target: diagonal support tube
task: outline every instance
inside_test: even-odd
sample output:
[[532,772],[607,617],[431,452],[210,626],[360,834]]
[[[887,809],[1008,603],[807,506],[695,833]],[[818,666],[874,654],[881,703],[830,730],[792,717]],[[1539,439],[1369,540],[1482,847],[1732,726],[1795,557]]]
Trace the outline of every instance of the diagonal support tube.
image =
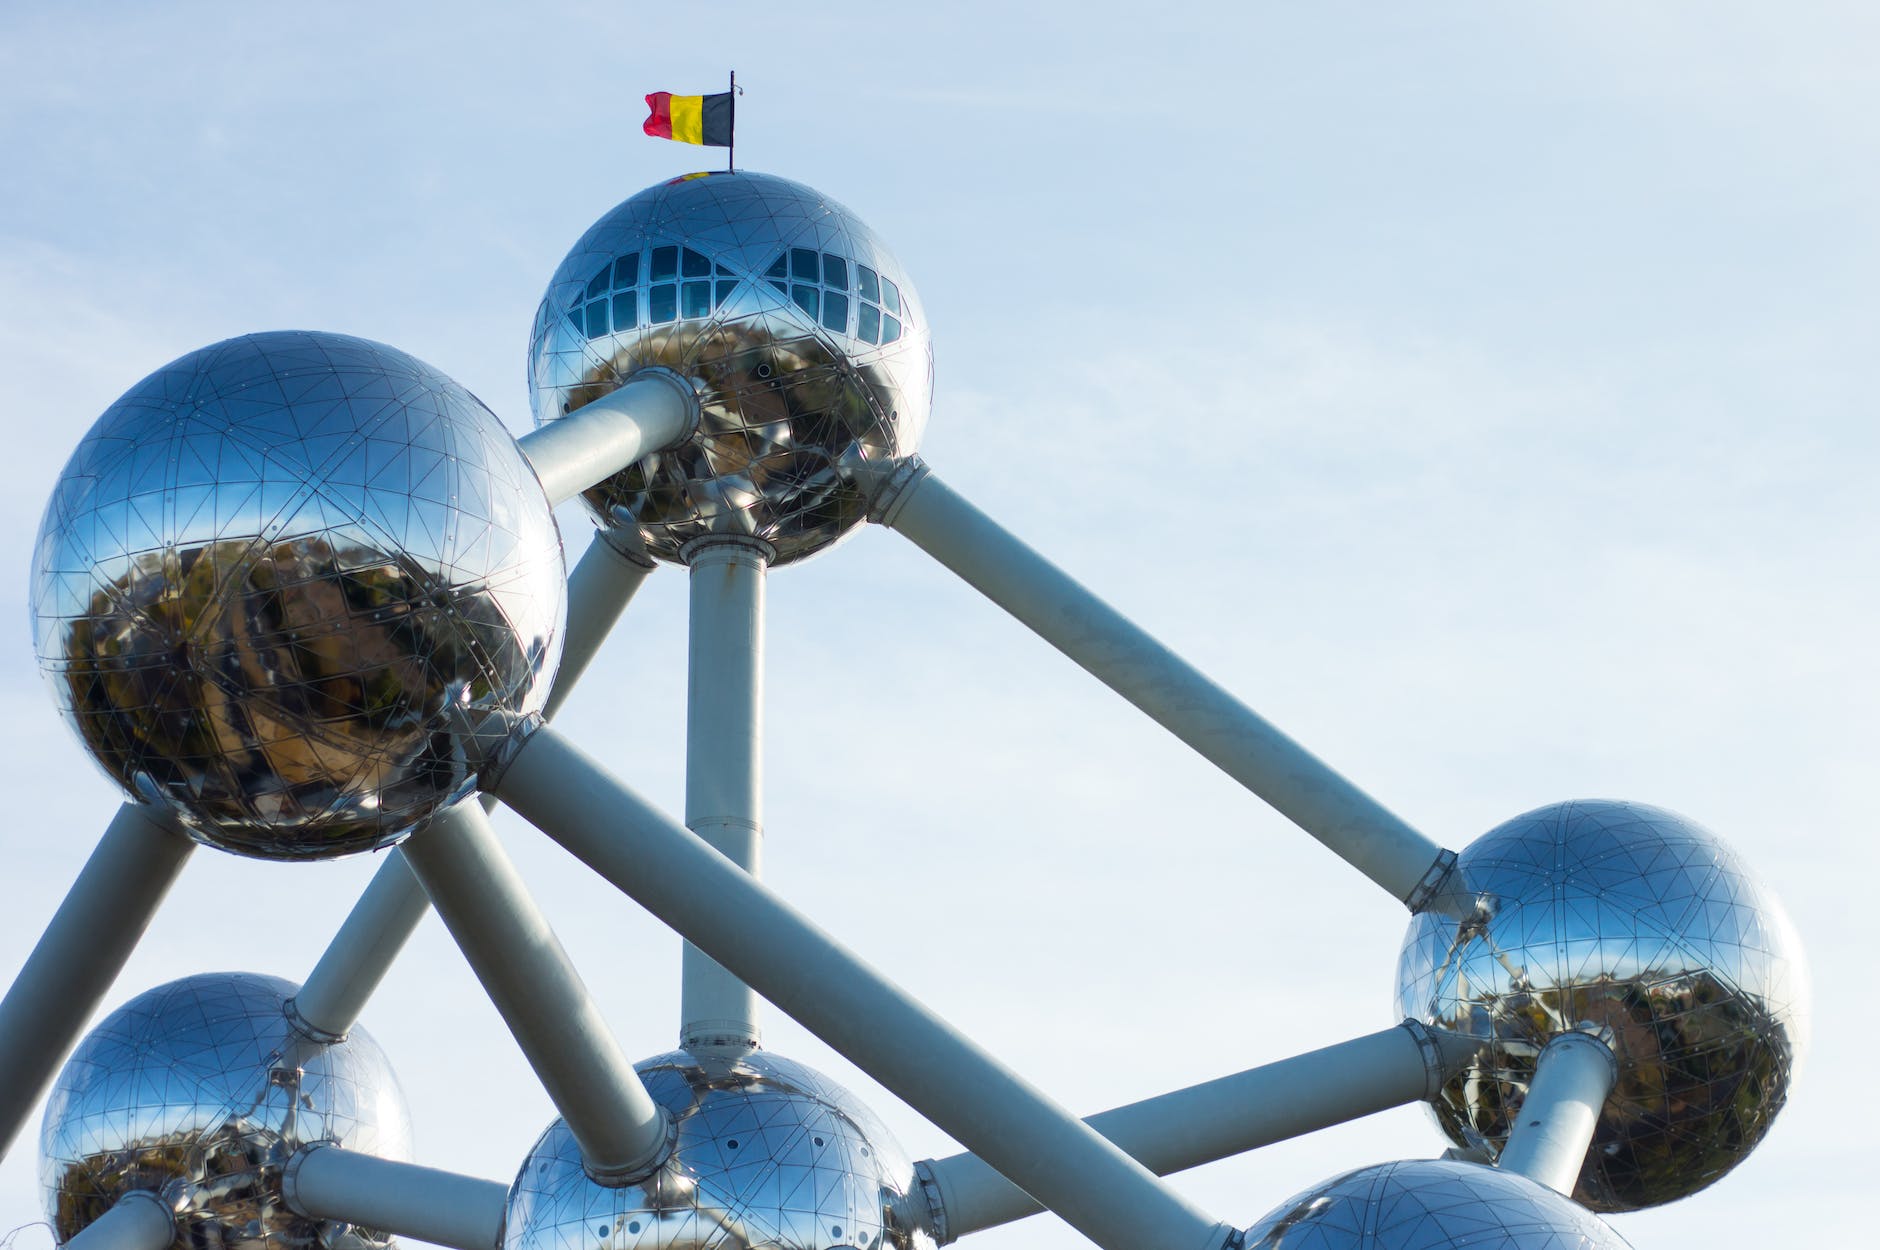
[[546,726],[524,738],[492,785],[501,800],[847,1057],[1105,1250],[1221,1250],[1234,1231],[1217,1223],[810,922],[763,885],[616,780]]
[[651,453],[667,449],[688,438],[697,426],[701,409],[694,389],[677,374],[658,366],[640,370],[614,391],[517,439],[517,444],[532,465],[551,503],[559,505]]
[[[1407,1020],[1399,1026],[1093,1115],[1085,1122],[1157,1175],[1167,1175],[1435,1095],[1449,1074],[1465,1063],[1475,1044]],[[975,1154],[964,1153],[915,1164],[926,1191],[936,1238],[941,1244],[1040,1212],[1041,1206]]]
[[601,1183],[623,1183],[647,1174],[667,1153],[669,1119],[648,1093],[599,1012],[565,952],[502,849],[481,807],[466,801],[435,818],[405,843],[406,859],[579,1144],[587,1171]]
[[174,1215],[159,1195],[148,1190],[129,1190],[107,1211],[64,1244],[64,1250],[163,1250],[171,1245],[176,1236]]
[[902,464],[877,497],[874,518],[907,538],[1414,911],[1430,905],[1455,857],[1400,819],[959,495],[916,459]]
[[500,1242],[509,1187],[502,1183],[379,1158],[321,1142],[301,1147],[288,1162],[282,1176],[283,1199],[292,1210],[308,1219],[337,1221],[463,1250],[494,1250]]
[[1609,1043],[1611,1033],[1602,1026],[1581,1026],[1550,1039],[1537,1059],[1535,1073],[1497,1163],[1505,1171],[1516,1172],[1570,1197],[1576,1186],[1596,1129],[1600,1111],[1618,1076],[1617,1060]]
[[[429,909],[429,899],[407,865],[402,850],[393,848],[288,1008],[289,1017],[303,1034],[316,1040],[336,1040],[345,1036]],[[567,621],[561,663],[546,703],[545,715],[553,718],[575,687],[601,645],[654,566],[650,558],[620,549],[615,540],[596,534],[569,578]],[[485,811],[494,806],[494,800],[484,796]]]
[[120,972],[194,847],[164,812],[128,802],[121,806],[0,1004],[0,1157],[4,1156],[49,1081]]
[[[765,576],[771,548],[757,539],[713,537],[688,543],[683,552],[690,574],[685,823],[690,830],[749,874],[760,875],[762,839],[762,702]],[[761,1039],[757,996],[749,987],[689,941],[682,953],[681,1046],[755,1047]]]

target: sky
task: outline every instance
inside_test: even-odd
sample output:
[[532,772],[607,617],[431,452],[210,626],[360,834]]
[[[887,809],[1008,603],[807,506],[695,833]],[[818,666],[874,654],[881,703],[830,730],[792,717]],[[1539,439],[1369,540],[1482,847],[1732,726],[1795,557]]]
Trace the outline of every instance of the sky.
[[[536,301],[567,247],[612,204],[720,154],[642,137],[643,94],[741,85],[739,163],[818,186],[867,220],[914,275],[936,343],[936,403],[922,452],[936,473],[1430,836],[1454,848],[1516,813],[1567,797],[1627,797],[1684,811],[1731,841],[1789,906],[1814,969],[1814,1046],[1785,1113],[1748,1163],[1694,1199],[1613,1220],[1639,1250],[1686,1250],[1768,1237],[1831,1245],[1869,1227],[1863,1127],[1880,1115],[1862,1037],[1880,1028],[1864,970],[1878,930],[1860,883],[1879,871],[1870,794],[1880,695],[1870,635],[1880,599],[1879,387],[1880,15],[1865,4],[1589,3],[886,6],[6,4],[0,16],[0,408],[17,487],[0,495],[1,723],[16,780],[0,839],[0,979],[11,979],[119,800],[57,719],[33,662],[26,607],[30,542],[58,470],[91,421],[139,377],[191,349],[255,329],[329,329],[393,343],[466,383],[520,434],[529,424],[524,358]],[[891,532],[875,530],[769,579],[765,877],[782,895],[1059,1101],[1085,1114],[1389,1026],[1402,908]],[[435,917],[424,924],[364,1016],[405,1084],[422,1163],[507,1181],[553,1111]],[[373,869],[370,859],[282,866],[199,852],[106,1003],[196,970],[304,976]],[[652,576],[558,724],[669,812],[682,800],[685,577],[671,568]],[[630,1055],[667,1050],[677,1029],[678,939],[512,817],[502,836]],[[1219,1218],[1245,1226],[1298,1190],[1363,1163],[1436,1155],[1446,1143],[1414,1106],[1198,1169],[1174,1184]],[[775,1010],[765,1044],[848,1083],[920,1158],[952,1152],[947,1138]],[[0,1167],[0,1231],[39,1218],[30,1130]],[[988,1250],[1086,1245],[1050,1216],[975,1237]],[[571,559],[591,529],[571,507],[559,516]]]

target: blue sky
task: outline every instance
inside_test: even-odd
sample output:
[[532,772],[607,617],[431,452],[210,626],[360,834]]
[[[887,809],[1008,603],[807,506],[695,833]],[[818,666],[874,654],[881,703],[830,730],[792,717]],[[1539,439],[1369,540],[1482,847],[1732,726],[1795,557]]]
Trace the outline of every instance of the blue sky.
[[[1880,19],[1868,5],[1260,5],[556,6],[7,5],[0,19],[0,399],[19,488],[0,499],[0,612],[20,624],[0,663],[14,785],[0,921],[0,977],[10,977],[116,804],[40,689],[24,624],[28,549],[49,486],[85,427],[134,380],[182,352],[252,329],[319,327],[388,341],[455,375],[523,431],[526,333],[548,275],[583,228],[626,195],[719,155],[640,137],[645,91],[707,92],[739,71],[741,164],[809,182],[850,205],[896,249],[917,282],[937,341],[937,396],[924,454],[940,474],[1421,828],[1452,846],[1526,808],[1565,797],[1631,797],[1688,812],[1739,846],[1789,904],[1815,968],[1815,1049],[1791,1107],[1750,1162],[1696,1199],[1615,1222],[1641,1250],[1735,1244],[1762,1230],[1827,1244],[1866,1227],[1859,1128],[1880,1113],[1861,1039],[1880,1026],[1861,971],[1877,932],[1860,884],[1878,871],[1870,793],[1876,746],[1876,321]],[[892,534],[875,531],[770,581],[767,878],[846,941],[1069,1106],[1091,1111],[1386,1026],[1402,910]],[[551,1110],[436,921],[428,922],[365,1017],[407,1084],[423,1162],[507,1180]],[[303,976],[372,865],[271,866],[199,854],[111,1001],[186,972],[222,967]],[[672,811],[682,797],[683,575],[658,573],[564,715],[563,726]],[[504,836],[632,1055],[665,1050],[676,1027],[678,941],[511,819]],[[1177,1184],[1220,1217],[1247,1224],[1296,1190],[1350,1167],[1442,1148],[1415,1107],[1196,1171]],[[852,1083],[920,1156],[949,1151],[945,1138],[774,1013],[767,1044]],[[0,1165],[0,1230],[36,1217],[30,1144]],[[1083,1244],[1052,1219],[980,1236],[986,1250]],[[573,509],[561,521],[572,553],[589,529]]]

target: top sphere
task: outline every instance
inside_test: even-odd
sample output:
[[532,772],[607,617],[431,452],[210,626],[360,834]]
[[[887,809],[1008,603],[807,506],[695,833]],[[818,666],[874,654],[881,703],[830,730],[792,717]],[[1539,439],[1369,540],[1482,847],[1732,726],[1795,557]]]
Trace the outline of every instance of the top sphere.
[[137,799],[171,808],[197,840],[237,853],[273,859],[320,858],[387,845],[474,788],[475,759],[464,737],[487,717],[538,711],[558,656],[565,587],[558,536],[547,500],[509,433],[472,394],[433,368],[385,345],[331,333],[275,332],[232,339],[186,355],[139,382],[103,414],[77,448],[56,485],[37,539],[32,597],[38,657],[64,717],[107,773]]
[[1461,852],[1456,869],[1477,907],[1467,922],[1428,911],[1412,919],[1400,956],[1397,979],[1399,1013],[1480,1040],[1473,1063],[1447,1083],[1432,1105],[1438,1123],[1456,1144],[1499,1155],[1547,1040],[1585,1020],[1611,1028],[1620,1074],[1601,1115],[1574,1197],[1596,1210],[1623,1211],[1670,1202],[1708,1186],[1749,1155],[1784,1104],[1806,1038],[1808,986],[1799,942],[1781,905],[1715,835],[1681,816],[1653,806],[1610,801],[1579,801],[1539,808],[1496,827]]
[[1289,1199],[1245,1232],[1245,1250],[1532,1250],[1627,1250],[1629,1243],[1605,1223],[1549,1189],[1525,1177],[1466,1162],[1439,1160],[1417,1160],[1376,1165],[1344,1174]]
[[677,562],[687,541],[707,535],[755,536],[772,546],[775,564],[801,559],[833,544],[864,519],[869,494],[844,471],[862,462],[886,463],[915,451],[932,405],[932,351],[926,321],[905,271],[871,231],[847,209],[807,187],[781,178],[743,171],[690,175],[640,192],[610,211],[581,238],[556,270],[535,318],[530,347],[530,389],[535,421],[544,425],[612,391],[639,369],[661,365],[691,380],[702,399],[701,426],[685,445],[643,459],[583,495],[602,529],[636,529],[651,554]]

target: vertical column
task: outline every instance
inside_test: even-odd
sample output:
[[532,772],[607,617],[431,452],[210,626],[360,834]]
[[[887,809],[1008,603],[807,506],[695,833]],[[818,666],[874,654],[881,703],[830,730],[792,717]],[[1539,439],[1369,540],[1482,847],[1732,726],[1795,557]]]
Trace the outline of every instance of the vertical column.
[[[765,575],[772,549],[758,539],[712,537],[691,542],[682,552],[691,570],[685,824],[711,846],[754,877],[760,873],[762,826],[762,684]],[[760,1040],[756,994],[745,984],[689,942],[683,949],[681,1045],[754,1047]]]

